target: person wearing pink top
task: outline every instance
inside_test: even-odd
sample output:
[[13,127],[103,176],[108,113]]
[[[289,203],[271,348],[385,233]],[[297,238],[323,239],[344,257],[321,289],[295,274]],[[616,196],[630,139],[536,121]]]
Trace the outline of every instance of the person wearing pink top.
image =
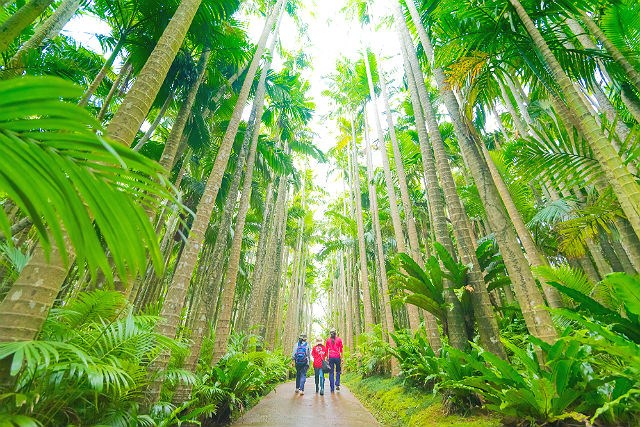
[[343,346],[342,339],[337,336],[335,328],[330,329],[330,337],[327,339],[326,344],[330,369],[329,374],[330,389],[332,393],[336,390],[340,390],[340,381]]

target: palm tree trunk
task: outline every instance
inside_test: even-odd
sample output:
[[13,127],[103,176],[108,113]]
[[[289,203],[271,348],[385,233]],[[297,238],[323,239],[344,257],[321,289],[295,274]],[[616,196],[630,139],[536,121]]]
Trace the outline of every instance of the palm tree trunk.
[[264,96],[262,99],[254,98],[253,106],[250,115],[240,151],[237,157],[234,173],[222,211],[221,219],[217,227],[217,235],[214,248],[213,257],[211,261],[211,274],[209,278],[210,285],[206,303],[210,308],[209,319],[213,319],[215,310],[218,306],[218,300],[225,272],[224,266],[225,260],[225,256],[228,245],[230,230],[232,223],[244,172],[244,168],[252,138],[256,128],[256,115],[259,105],[264,102]]
[[175,120],[170,133],[165,143],[164,149],[159,164],[168,171],[172,170],[181,139],[188,120],[191,114],[199,88],[203,81],[206,73],[208,60],[211,52],[207,47],[202,53],[199,60],[198,69],[198,75],[196,79],[189,90],[188,94],[181,107]]
[[[598,103],[600,111],[603,111],[609,123],[615,123],[616,127],[616,131],[621,141],[625,141],[630,134],[630,130],[622,120],[617,120],[617,112],[615,108],[600,86],[594,86],[592,89]],[[578,41],[584,48],[589,49],[598,50],[598,48],[592,40],[584,31],[581,25],[573,19],[567,19],[566,24],[576,37]],[[598,67],[598,70],[607,82],[612,81],[602,60],[596,57],[595,60]],[[637,174],[637,169],[630,162],[627,166],[632,174]],[[628,99],[623,96],[622,100],[631,113],[632,108],[627,103]],[[620,146],[614,146],[619,153]],[[616,140],[612,139],[612,143]]]
[[14,39],[52,4],[54,0],[31,0],[25,4],[0,25],[0,53],[5,52]]
[[25,53],[38,48],[45,39],[54,37],[73,16],[77,11],[81,3],[85,0],[64,0],[56,9],[54,13],[43,23],[37,27],[35,32],[28,41],[23,44],[8,62],[3,73],[2,79],[22,74],[23,68],[22,60]]
[[[38,243],[31,258],[9,290],[7,294],[0,304],[0,318],[4,319],[0,326],[0,342],[10,342],[35,340],[53,304],[61,289],[69,270],[72,259],[65,262],[56,245],[52,245],[50,253],[46,254],[42,246]],[[13,358],[9,357],[0,360],[0,385],[8,388],[12,387],[15,377],[10,377],[10,369]],[[67,246],[69,257],[73,259],[72,248]]]
[[121,70],[115,82],[113,82],[112,86],[107,96],[104,100],[102,104],[101,108],[97,116],[98,121],[102,121],[106,113],[115,94],[118,90],[124,81],[128,78],[132,71],[132,67],[129,59],[124,65]]
[[622,53],[609,39],[600,28],[584,11],[580,11],[580,18],[590,31],[603,45],[607,51],[612,57],[623,69],[628,80],[635,86],[636,90],[640,91],[640,74]]
[[523,24],[551,71],[561,89],[568,108],[572,115],[576,118],[579,132],[583,134],[593,150],[595,158],[601,166],[617,197],[623,211],[630,222],[636,234],[640,236],[640,188],[634,178],[623,165],[620,158],[602,132],[584,104],[572,83],[549,48],[546,42],[525,10],[519,0],[509,0]]
[[286,200],[286,177],[282,176],[278,179],[277,196],[274,201],[273,207],[274,213],[271,217],[267,229],[263,230],[261,234],[265,237],[265,246],[262,259],[260,260],[256,259],[256,263],[263,266],[260,276],[256,278],[254,275],[253,286],[250,298],[251,308],[249,311],[250,326],[257,326],[256,334],[264,339],[266,328],[266,318],[264,314],[267,301],[266,296],[269,286],[273,284],[271,280],[273,273],[274,262],[267,260],[272,260],[275,252],[279,231],[279,227],[285,214]]
[[118,110],[107,128],[108,135],[113,139],[127,146],[131,145],[153,103],[158,92],[183,41],[202,0],[182,0],[151,54],[139,74],[133,86],[126,96],[121,106]]
[[510,114],[515,128],[519,135],[516,136],[523,137],[528,135],[527,127],[523,121],[518,114],[512,103],[507,90],[501,80],[497,79],[503,101],[503,104],[507,110]]
[[274,351],[278,340],[281,334],[281,328],[283,305],[284,290],[286,289],[286,278],[287,272],[289,251],[287,245],[285,244],[287,215],[283,215],[283,221],[280,225],[280,234],[278,238],[278,242],[279,246],[277,266],[275,274],[275,295],[272,301],[275,304],[271,304],[272,309],[268,317],[267,330],[265,339],[267,347],[270,351]]
[[[37,245],[32,257],[10,289],[4,300],[0,304],[0,316],[3,320],[0,324],[0,342],[30,341],[36,338],[60,290],[68,271],[69,260],[65,263],[56,245],[52,245],[48,257],[41,245]],[[68,247],[66,251],[70,252],[72,248]],[[69,258],[73,258],[70,253]]]
[[[240,93],[231,119],[224,137],[220,145],[212,171],[207,181],[203,195],[196,209],[194,220],[171,283],[161,311],[161,320],[156,327],[157,331],[167,337],[175,337],[181,310],[205,235],[215,204],[216,198],[241,119],[242,113],[270,32],[276,19],[283,11],[284,0],[278,0],[278,4],[267,20],[259,41],[246,78]],[[185,3],[184,0],[170,24],[158,43],[160,47],[163,38],[175,21],[191,22],[193,15],[188,8],[182,11],[184,16],[178,14]],[[159,371],[165,368],[170,360],[168,352],[162,352],[150,367],[151,371]],[[148,397],[152,403],[159,397],[160,384],[156,383],[148,389]],[[113,129],[118,135],[120,140],[127,140],[130,144],[129,130],[119,125]],[[138,113],[132,111],[123,113],[120,120],[124,120],[128,117],[132,120],[137,120]],[[199,0],[186,0],[187,5],[195,1],[199,4]],[[177,26],[175,32],[181,31],[182,26]],[[153,52],[147,64],[149,64],[154,56]],[[152,65],[149,69],[154,69],[156,65]],[[136,84],[142,80],[139,76]],[[118,112],[122,111],[122,106]]]
[[123,35],[114,48],[109,57],[103,65],[98,73],[92,82],[89,86],[78,103],[78,105],[82,106],[86,106],[90,98],[95,92],[98,88],[102,82],[104,78],[120,53],[124,45],[125,39]]
[[175,88],[171,88],[167,96],[156,117],[152,123],[149,128],[132,149],[135,151],[139,151],[147,142],[153,135],[156,129],[164,117],[175,96],[176,90]]
[[255,99],[255,118],[249,150],[241,193],[241,197],[235,224],[234,231],[224,285],[221,291],[220,311],[217,320],[213,356],[213,365],[226,353],[228,338],[230,334],[230,326],[241,253],[243,232],[250,203],[257,146],[260,132],[260,121],[264,108],[265,84],[268,71],[271,65],[269,60],[262,70]]
[[[422,157],[423,170],[426,182],[427,195],[432,215],[432,223],[435,231],[436,239],[441,244],[455,257],[455,252],[446,221],[445,207],[436,171],[436,164],[432,146],[428,144],[429,139],[424,114],[428,108],[420,102],[426,102],[421,93],[419,87],[422,75],[415,72],[411,61],[415,60],[415,53],[413,56],[406,38],[406,29],[399,3],[394,2],[394,13],[405,65],[405,70],[409,84],[415,120],[419,138]],[[453,291],[451,281],[446,281],[444,294],[448,307],[446,317],[446,324],[451,345],[456,348],[464,348],[468,345],[460,303]],[[430,342],[435,351],[439,351],[440,345],[436,340],[436,334],[434,330],[429,336]]]
[[[485,146],[481,143],[481,149],[483,153],[494,183],[506,208],[507,213],[513,224],[519,239],[526,252],[528,260],[531,266],[536,267],[547,266],[548,263],[546,259],[540,252],[535,244],[531,235],[525,224],[523,219],[512,198],[507,187],[494,164]],[[553,308],[559,308],[563,306],[561,298],[557,290],[541,280],[542,286],[548,305]]]
[[[396,343],[389,337],[390,333],[395,332],[394,323],[391,307],[385,262],[386,262],[384,254],[377,196],[377,192],[373,178],[373,165],[371,155],[371,148],[368,139],[366,141],[367,163],[369,190],[369,194],[371,201],[370,211],[371,211],[377,254],[378,268],[380,273],[381,297],[381,303],[387,330],[382,333],[393,349]],[[399,372],[398,360],[395,358],[391,358],[391,372],[395,377]]]
[[[439,67],[433,67],[434,75],[448,111],[452,118],[464,160],[474,177],[489,218],[489,226],[496,235],[496,240],[505,260],[505,265],[514,285],[514,289],[530,332],[539,338],[550,342],[555,340],[556,334],[551,318],[544,308],[544,301],[530,270],[529,265],[521,249],[515,231],[493,182],[487,167],[478,151],[477,146],[470,132],[471,128],[463,122],[458,104],[454,94],[446,89],[444,73]],[[421,41],[430,60],[433,64],[433,47],[419,19],[414,16],[414,22],[419,29],[421,36]],[[484,304],[487,315],[489,314],[490,302]],[[409,7],[410,11],[415,7],[412,3]],[[478,321],[480,326],[486,322]]]
[[371,332],[374,321],[370,292],[367,266],[366,247],[364,237],[364,229],[363,212],[361,198],[361,192],[358,161],[357,156],[356,135],[354,119],[351,122],[352,133],[351,150],[352,176],[351,185],[356,207],[356,219],[358,234],[358,242],[360,266],[360,272],[361,284],[363,292],[364,316],[365,326],[364,328],[366,332]]
[[[386,186],[389,199],[390,210],[393,228],[398,252],[403,253],[407,252],[403,230],[392,175],[387,152],[377,104],[377,98],[375,92],[370,64],[367,51],[364,52],[364,60],[368,83],[372,109],[379,143],[379,149],[381,153]],[[417,307],[409,304],[407,308],[409,315],[410,327],[414,331],[419,327],[420,321]],[[412,212],[406,214],[407,222],[412,221]],[[419,255],[416,261],[420,264],[422,261]],[[380,72],[379,79],[382,83],[383,77]],[[401,158],[396,160],[396,166],[399,161],[401,165]],[[393,135],[395,139],[395,130],[393,130]],[[415,230],[415,223],[413,222],[414,232]],[[404,182],[406,186],[406,175]],[[389,130],[393,127],[392,123]],[[412,255],[415,256],[412,251]]]
[[420,251],[417,228],[408,189],[406,173],[402,160],[402,156],[400,152],[394,123],[389,102],[389,98],[387,88],[381,68],[379,71],[379,78],[385,109],[394,158],[394,162],[396,173],[398,179],[401,198],[408,233],[409,244],[413,259],[419,264],[424,265]]

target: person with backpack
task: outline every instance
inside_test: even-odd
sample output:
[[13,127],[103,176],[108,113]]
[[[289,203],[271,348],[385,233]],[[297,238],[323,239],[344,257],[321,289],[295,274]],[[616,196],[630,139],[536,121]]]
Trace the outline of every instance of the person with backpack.
[[304,395],[304,388],[306,380],[306,374],[309,367],[310,354],[310,350],[307,344],[307,335],[302,333],[299,337],[298,342],[294,345],[292,359],[296,368],[296,388],[295,393],[297,394]]
[[324,384],[325,380],[324,376],[323,365],[326,365],[326,361],[327,353],[326,348],[323,344],[323,340],[320,338],[316,338],[316,344],[313,348],[312,352],[315,384],[316,392],[317,394],[319,392],[320,395],[324,395]]
[[343,344],[341,338],[337,337],[336,329],[332,328],[330,331],[330,336],[326,342],[326,348],[328,353],[329,367],[330,365],[329,377],[330,387],[332,394],[336,389],[340,391],[340,383],[341,367],[343,348]]

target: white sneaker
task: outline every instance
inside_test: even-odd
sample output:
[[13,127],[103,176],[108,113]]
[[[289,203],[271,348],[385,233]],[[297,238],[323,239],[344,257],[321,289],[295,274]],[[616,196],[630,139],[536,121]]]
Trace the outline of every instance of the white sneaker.
[[295,390],[295,394],[297,394],[301,392],[299,391],[301,390],[297,389]]
[[300,395],[304,395],[304,391],[301,390],[300,393]]

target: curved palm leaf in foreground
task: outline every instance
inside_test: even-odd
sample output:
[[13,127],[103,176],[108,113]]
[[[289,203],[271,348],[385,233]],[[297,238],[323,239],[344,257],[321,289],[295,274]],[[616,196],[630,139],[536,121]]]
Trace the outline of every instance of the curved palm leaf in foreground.
[[[71,247],[80,264],[85,262],[94,276],[99,268],[109,280],[113,276],[102,242],[112,255],[116,270],[121,277],[138,272],[146,266],[148,252],[157,268],[161,268],[161,259],[155,234],[144,209],[152,210],[161,201],[172,196],[162,177],[160,168],[153,162],[126,147],[112,145],[100,136],[100,125],[89,113],[64,99],[78,98],[82,93],[80,88],[57,78],[31,78],[27,77],[0,82],[0,193],[14,202],[36,227],[40,241],[46,251],[50,251],[53,243],[60,251],[64,260],[68,260]],[[6,237],[10,237],[10,224],[5,212],[0,209],[0,230]]]

